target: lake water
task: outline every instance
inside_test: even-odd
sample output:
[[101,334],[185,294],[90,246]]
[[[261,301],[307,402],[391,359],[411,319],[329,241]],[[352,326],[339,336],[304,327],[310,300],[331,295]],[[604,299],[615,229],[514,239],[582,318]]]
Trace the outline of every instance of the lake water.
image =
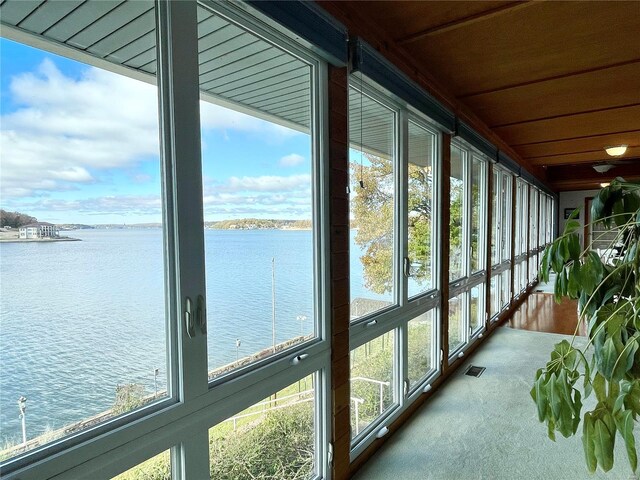
[[[0,440],[21,438],[17,399],[23,395],[27,397],[27,429],[29,438],[104,411],[114,404],[116,384],[141,383],[149,394],[154,392],[154,370],[158,368],[157,390],[166,388],[166,348],[162,233],[160,229],[82,230],[68,233],[82,242],[0,243]],[[309,231],[257,230],[206,230],[205,235],[209,330],[208,339],[209,369],[221,366],[272,345],[272,271],[271,258],[275,259],[276,287],[276,330],[277,342],[313,332],[312,235]],[[362,285],[362,268],[357,256],[352,256],[353,285]],[[364,289],[352,288],[352,296],[380,297]]]

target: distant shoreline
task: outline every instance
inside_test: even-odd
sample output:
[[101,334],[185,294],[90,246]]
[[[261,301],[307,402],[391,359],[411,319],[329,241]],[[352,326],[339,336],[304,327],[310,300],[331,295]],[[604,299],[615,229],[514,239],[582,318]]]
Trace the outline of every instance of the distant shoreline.
[[18,233],[0,232],[0,243],[47,243],[54,242],[77,241],[81,241],[81,239],[70,237],[46,238],[40,238],[20,239]]

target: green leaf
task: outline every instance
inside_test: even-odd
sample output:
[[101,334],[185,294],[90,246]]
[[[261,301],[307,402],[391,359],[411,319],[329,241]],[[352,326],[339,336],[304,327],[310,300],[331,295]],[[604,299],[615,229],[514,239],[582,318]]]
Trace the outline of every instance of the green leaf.
[[580,419],[580,414],[583,404],[582,406],[581,396],[580,392],[578,390],[574,390],[575,394],[575,400],[574,398],[575,405],[575,409],[577,413],[574,418],[573,428],[572,429],[572,433],[575,434],[580,423],[581,417]]
[[569,220],[566,222],[564,231],[564,235],[568,235],[572,234],[581,227],[580,222],[576,220],[575,219],[575,215],[579,213],[579,209],[577,207],[572,213]]
[[560,392],[557,387],[556,378],[555,373],[552,373],[547,385],[546,384],[549,398],[549,403],[554,417],[557,418],[560,416],[561,403]]
[[584,394],[585,398],[588,398],[591,394],[593,390],[593,387],[590,376],[590,368],[588,362],[587,363],[585,359],[585,371],[583,385]]
[[595,456],[602,469],[606,472],[610,470],[613,466],[613,453],[615,437],[602,419],[596,418],[594,422],[594,434]]
[[597,466],[597,460],[595,454],[595,439],[593,418],[590,412],[587,412],[584,417],[583,422],[583,434],[582,439],[587,467],[590,473],[594,473]]
[[625,442],[625,445],[629,462],[634,473],[637,469],[637,454],[635,444],[635,439],[633,433],[634,422],[632,413],[629,409],[620,413],[616,416],[614,416],[617,428]]
[[539,374],[530,393],[537,406],[538,416],[539,421],[542,422],[545,420],[547,407],[547,399],[546,390],[544,384],[544,376],[541,375],[542,369],[538,370]]
[[595,392],[597,400],[601,402],[606,399],[606,382],[604,378],[600,373],[596,372],[594,379],[592,383],[594,392]]
[[629,382],[631,386],[629,392],[626,397],[624,401],[626,408],[631,410],[635,415],[640,415],[640,386],[638,380],[634,380],[633,384]]
[[567,239],[569,258],[575,261],[579,260],[581,252],[581,247],[579,238],[577,234],[571,234]]
[[581,281],[580,269],[580,265],[578,261],[574,261],[572,265],[569,270],[568,277],[567,294],[568,292],[569,297],[574,299],[579,297],[580,292],[582,288]]
[[619,227],[623,227],[629,218],[626,214],[624,202],[623,198],[619,198],[613,205],[613,212],[615,224]]
[[555,432],[555,422],[550,418],[547,423],[547,432],[548,436],[551,440],[555,442],[556,441]]
[[[600,352],[599,359],[598,370],[602,375],[605,379],[610,380],[612,379],[614,367],[617,359],[618,358],[618,354],[614,344],[613,339],[610,337],[605,340],[603,347]],[[596,355],[598,352],[596,349]]]
[[608,196],[608,192],[603,195],[604,189],[602,189],[598,194],[598,195],[593,198],[591,208],[591,216],[592,222],[596,222],[600,220],[604,215],[603,215],[605,203]]

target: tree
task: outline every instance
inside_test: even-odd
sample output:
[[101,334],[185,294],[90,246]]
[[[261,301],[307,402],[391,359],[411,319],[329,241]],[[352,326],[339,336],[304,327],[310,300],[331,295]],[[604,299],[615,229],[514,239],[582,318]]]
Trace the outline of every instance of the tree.
[[0,227],[8,226],[14,228],[18,228],[22,226],[37,222],[37,218],[18,212],[9,212],[4,210],[0,210]]
[[119,385],[116,386],[116,396],[112,410],[116,414],[122,414],[140,407],[149,402],[145,400],[144,391],[144,386],[134,383]]
[[[364,154],[366,166],[351,162],[351,184],[355,190],[351,203],[352,219],[352,226],[358,230],[354,240],[364,253],[360,259],[364,269],[365,286],[373,292],[381,294],[393,291],[393,234],[394,206],[396,199],[392,160],[371,154]],[[431,283],[431,249],[432,229],[433,177],[431,168],[409,164],[407,209],[408,221],[408,252],[411,265],[411,277],[419,284]],[[452,240],[452,248],[461,248],[462,236],[462,183],[453,193],[451,234]]]

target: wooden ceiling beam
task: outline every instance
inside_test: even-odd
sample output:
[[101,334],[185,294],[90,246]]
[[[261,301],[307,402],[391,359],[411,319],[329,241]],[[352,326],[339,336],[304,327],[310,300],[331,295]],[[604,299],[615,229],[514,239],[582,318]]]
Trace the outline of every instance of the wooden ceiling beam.
[[450,109],[463,121],[467,123],[532,174],[544,182],[546,178],[546,172],[541,168],[532,166],[517,153],[500,135],[493,131],[465,104],[457,100],[448,87],[443,84],[426,69],[416,63],[416,58],[403,48],[397,45],[395,41],[364,14],[360,10],[356,2],[344,2],[336,0],[316,0],[318,4],[347,27],[351,35],[359,36],[379,51],[401,71]]
[[587,137],[598,134],[610,134],[616,131],[622,131],[630,127],[636,131],[640,126],[640,104],[635,106],[621,107],[612,109],[597,113],[578,114],[565,118],[557,118],[532,122],[526,124],[495,128],[493,130],[507,142],[512,145],[536,142],[540,141],[565,139],[569,137],[580,136]]
[[603,133],[594,134],[579,136],[560,138],[556,139],[544,140],[522,143],[514,143],[510,145],[513,147],[517,147],[533,145],[537,145],[576,140],[589,139],[599,137],[609,136],[621,134],[626,134],[640,132],[636,129],[632,129],[630,130],[616,130]]
[[555,191],[577,190],[595,188],[600,188],[600,183],[609,183],[617,177],[621,177],[629,181],[635,181],[640,180],[640,162],[634,161],[619,165],[605,173],[598,173],[589,165],[567,166],[547,167],[549,182]]
[[603,151],[604,146],[625,144],[632,146],[636,146],[640,145],[640,130],[636,130],[628,133],[621,133],[590,138],[574,140],[569,140],[533,145],[522,146],[518,147],[518,151],[523,158],[529,159],[567,154],[584,153],[588,151],[594,152],[595,150]]
[[509,11],[531,5],[535,3],[529,0],[523,0],[503,5],[474,14],[420,31],[396,40],[396,43],[401,46],[423,39],[429,36],[446,32],[480,21],[488,19]]
[[538,122],[543,121],[569,117],[580,115],[598,113],[624,108],[640,106],[640,103],[631,103],[629,104],[625,104],[589,110],[571,112],[555,115],[534,118],[506,123],[493,125],[490,125],[489,128],[499,128]]
[[557,80],[606,70],[625,66],[637,63],[640,63],[640,58],[637,58],[629,60],[595,67],[591,68],[567,72],[557,75],[550,76],[502,86],[494,88],[460,94],[457,98],[462,99],[504,91],[545,82]]
[[609,156],[601,149],[596,151],[582,152],[569,154],[555,155],[533,158],[527,158],[532,165],[543,166],[576,165],[580,164],[611,163],[638,162],[640,158],[640,147],[634,146],[629,148],[623,157],[613,157]]

